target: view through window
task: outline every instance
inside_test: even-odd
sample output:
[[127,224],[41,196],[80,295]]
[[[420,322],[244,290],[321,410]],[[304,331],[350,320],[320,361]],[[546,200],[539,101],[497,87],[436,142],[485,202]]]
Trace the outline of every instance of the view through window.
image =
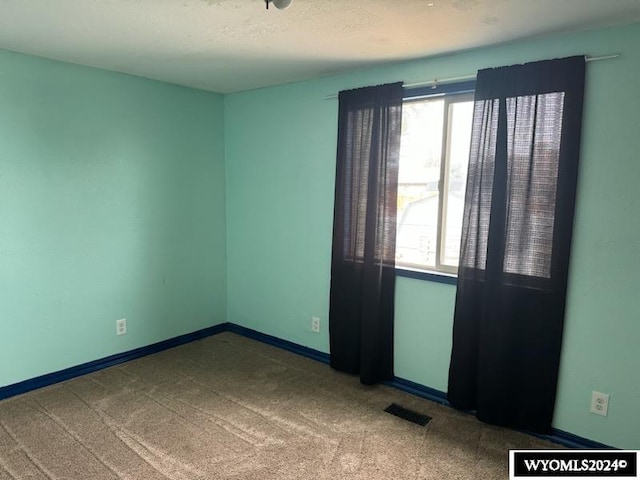
[[396,265],[401,268],[450,273],[456,273],[458,267],[462,221],[473,112],[473,93],[443,95],[404,100],[403,111],[398,190],[398,219],[396,243]]

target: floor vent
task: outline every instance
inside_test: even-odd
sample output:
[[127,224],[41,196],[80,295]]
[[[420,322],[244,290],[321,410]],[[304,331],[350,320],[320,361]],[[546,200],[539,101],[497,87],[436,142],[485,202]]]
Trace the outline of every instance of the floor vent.
[[431,417],[403,407],[394,403],[387,407],[384,411],[398,417],[411,422],[415,423],[419,425],[424,426],[431,420]]

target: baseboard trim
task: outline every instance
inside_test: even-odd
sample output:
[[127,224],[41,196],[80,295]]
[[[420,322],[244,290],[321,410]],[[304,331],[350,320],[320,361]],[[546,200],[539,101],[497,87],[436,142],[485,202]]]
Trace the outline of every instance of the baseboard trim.
[[[150,345],[113,355],[55,372],[50,373],[0,388],[0,400],[8,398],[103,369],[125,362],[228,331],[311,359],[328,365],[330,361],[330,355],[326,353],[232,323],[222,323],[217,325],[155,343]],[[558,429],[552,429],[552,435],[543,435],[527,431],[526,433],[574,449],[613,449],[617,448]],[[400,390],[452,408],[446,397],[446,393],[399,377],[395,377],[384,384]]]
[[[572,449],[615,449],[615,448],[562,430],[553,428],[551,434],[546,435],[528,431],[523,431],[523,433],[556,443]],[[429,400],[439,404],[453,408],[448,401],[446,393],[399,377],[394,377],[393,381],[385,382],[385,384],[406,392]]]
[[330,360],[329,354],[307,347],[263,333],[232,323],[227,324],[227,331],[268,344],[311,359],[327,364],[329,364]]
[[[330,362],[330,355],[301,345],[234,324],[228,323],[228,331],[301,355],[326,364]],[[446,393],[409,380],[394,376],[394,379],[384,384],[397,389],[420,397],[448,407],[452,408],[447,399]],[[527,431],[523,432],[573,449],[615,449],[613,447],[557,429],[552,429],[552,433],[548,436]]]
[[446,406],[450,406],[446,396],[446,393],[399,377],[394,377],[394,379],[384,383],[387,385],[397,389],[429,400]]
[[0,388],[0,400],[11,397],[90,373],[128,361],[139,358],[220,333],[227,331],[227,324],[224,323],[175,337],[149,345],[109,356],[68,368],[26,380]]
[[542,437],[551,441],[573,449],[609,449],[616,450],[617,448],[576,435],[559,429],[554,428],[551,435]]

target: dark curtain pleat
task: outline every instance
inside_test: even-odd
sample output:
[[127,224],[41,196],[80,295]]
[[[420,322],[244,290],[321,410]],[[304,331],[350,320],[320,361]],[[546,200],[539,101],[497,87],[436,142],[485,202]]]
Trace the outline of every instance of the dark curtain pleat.
[[448,399],[455,408],[475,410],[478,418],[489,423],[545,433],[550,433],[555,400],[562,337],[579,156],[585,71],[584,57],[568,58],[479,71],[477,78],[471,148],[463,222],[461,251],[454,321],[452,354],[449,375]]
[[331,366],[342,371],[360,375],[361,383],[372,384],[393,378],[393,328],[395,273],[395,246],[398,170],[403,92],[401,83],[339,92],[339,122],[331,279],[329,323]]

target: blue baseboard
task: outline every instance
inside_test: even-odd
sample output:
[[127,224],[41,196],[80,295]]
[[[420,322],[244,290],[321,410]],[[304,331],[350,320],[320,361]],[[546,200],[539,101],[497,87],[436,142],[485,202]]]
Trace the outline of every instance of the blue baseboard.
[[[321,362],[328,365],[330,361],[330,355],[326,353],[231,323],[223,323],[214,326],[114,355],[30,379],[0,388],[0,400],[24,393],[132,360],[227,331]],[[395,377],[390,381],[384,384],[445,406],[451,407],[446,397],[446,393],[399,377]],[[616,448],[557,429],[553,429],[552,435],[542,435],[530,432],[525,433],[574,449],[611,449]]]
[[[300,355],[328,364],[330,359],[328,354],[284,340],[233,324],[228,323],[228,331],[239,334]],[[613,447],[557,429],[552,429],[552,433],[548,436],[526,431],[524,433],[574,449],[613,449]],[[395,377],[390,381],[384,383],[386,385],[452,408],[447,399],[446,393],[399,377]]]
[[616,449],[616,448],[605,444],[581,437],[559,429],[552,429],[552,434],[542,438],[545,438],[551,441],[573,449]]
[[234,324],[228,322],[227,327],[227,331],[234,333],[262,342],[306,357],[329,365],[330,358],[329,354],[285,340]]
[[394,377],[394,379],[384,383],[387,385],[406,392],[429,400],[442,405],[450,406],[446,396],[446,393],[399,377]]
[[227,324],[223,323],[146,346],[106,357],[62,370],[40,376],[0,388],[0,400],[24,393],[96,371],[118,364],[142,357],[220,333],[227,330]]
[[[557,429],[552,429],[552,433],[548,435],[527,431],[522,432],[573,449],[613,449],[613,447],[582,437]],[[452,408],[447,399],[446,393],[396,376],[392,381],[385,382],[385,384],[406,392],[429,400]],[[467,412],[472,414],[475,412]]]

